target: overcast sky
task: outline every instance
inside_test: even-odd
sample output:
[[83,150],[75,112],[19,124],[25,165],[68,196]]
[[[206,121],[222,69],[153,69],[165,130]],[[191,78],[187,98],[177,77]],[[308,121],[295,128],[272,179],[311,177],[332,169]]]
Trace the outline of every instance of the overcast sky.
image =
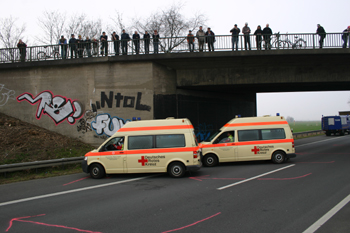
[[[1,19],[11,16],[18,18],[18,26],[25,22],[27,30],[24,37],[30,42],[35,40],[35,35],[41,34],[41,30],[37,23],[44,11],[60,10],[68,15],[85,13],[92,19],[102,18],[104,25],[112,24],[111,19],[116,17],[116,11],[123,13],[123,20],[126,25],[135,17],[145,18],[152,12],[180,2],[184,4],[183,13],[187,19],[197,12],[205,15],[207,19],[207,25],[202,26],[210,26],[216,35],[228,35],[231,28],[236,24],[242,29],[246,21],[253,32],[259,24],[263,28],[268,22],[273,32],[290,33],[314,33],[319,22],[327,32],[342,32],[350,23],[349,11],[350,5],[350,0],[297,0],[290,1],[274,0],[247,0],[241,1],[213,0],[196,0],[178,1],[156,0],[143,0],[121,1],[114,0],[92,1],[75,1],[61,0],[57,1],[37,0],[14,0],[6,1],[2,0],[0,14]],[[350,90],[340,92],[318,92],[296,93],[266,93],[257,95],[258,103],[258,116],[278,113],[284,116],[291,116],[298,120],[319,120],[322,115],[336,115],[340,111],[350,111]]]

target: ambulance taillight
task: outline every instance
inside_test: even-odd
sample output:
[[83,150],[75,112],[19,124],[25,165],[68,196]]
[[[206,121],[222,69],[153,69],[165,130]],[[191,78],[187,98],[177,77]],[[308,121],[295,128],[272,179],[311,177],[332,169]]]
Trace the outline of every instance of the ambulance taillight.
[[193,151],[193,157],[194,159],[198,158],[198,151]]
[[294,145],[294,140],[292,143],[292,148],[296,147]]

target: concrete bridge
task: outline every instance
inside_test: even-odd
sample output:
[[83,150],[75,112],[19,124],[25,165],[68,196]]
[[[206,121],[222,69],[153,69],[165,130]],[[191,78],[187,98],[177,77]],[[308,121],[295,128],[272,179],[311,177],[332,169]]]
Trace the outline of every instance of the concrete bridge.
[[99,144],[128,121],[139,118],[143,120],[164,118],[172,116],[189,118],[195,127],[197,136],[201,139],[207,138],[235,115],[256,116],[256,93],[263,92],[350,90],[350,75],[348,68],[350,49],[324,49],[322,50],[286,50],[223,52],[189,53],[86,58],[67,60],[42,61],[0,64],[0,112],[65,135],[93,144]]

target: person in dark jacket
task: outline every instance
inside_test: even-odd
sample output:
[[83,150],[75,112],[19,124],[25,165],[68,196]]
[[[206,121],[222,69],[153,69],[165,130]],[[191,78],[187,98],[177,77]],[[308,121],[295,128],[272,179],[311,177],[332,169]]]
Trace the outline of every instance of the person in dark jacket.
[[63,35],[62,35],[59,41],[59,43],[61,46],[61,53],[62,59],[66,59],[67,51],[67,41],[64,37]]
[[254,34],[256,37],[256,46],[257,50],[261,50],[262,37],[263,31],[262,32],[261,27],[259,24],[257,28],[254,33]]
[[84,45],[87,52],[88,57],[92,57],[91,50],[91,45],[92,41],[90,40],[88,36],[86,36],[86,40],[84,41]]
[[150,34],[147,32],[149,31],[145,31],[145,34],[143,36],[144,42],[145,54],[149,54],[150,37]]
[[154,50],[154,54],[158,54],[158,49],[160,37],[157,30],[154,30],[154,34],[152,35],[153,43]]
[[[349,26],[343,31],[342,38],[344,42],[343,44],[343,48],[346,48],[347,46],[347,42],[349,38],[350,32],[350,26]],[[350,39],[349,41],[349,49],[350,47]]]
[[104,31],[100,37],[101,45],[101,55],[109,56],[108,55],[108,37]]
[[76,40],[77,42],[78,54],[79,58],[83,58],[84,49],[85,45],[84,40],[83,40],[81,35],[78,35],[78,39]]
[[17,46],[19,49],[20,54],[20,58],[21,62],[25,62],[26,54],[26,49],[27,45],[20,39],[17,45]]
[[323,47],[323,43],[326,36],[326,33],[323,27],[319,24],[317,24],[317,28],[316,32],[320,37],[319,44],[319,48],[322,49]]
[[71,59],[73,59],[73,52],[75,56],[76,59],[77,57],[77,41],[75,37],[74,38],[74,34],[71,34],[71,39],[70,37],[69,43],[71,55]]
[[236,25],[235,23],[234,28],[233,27],[230,31],[232,34],[232,51],[234,51],[234,48],[236,44],[236,51],[238,51],[238,46],[239,36],[240,30],[237,26],[237,23]]
[[138,54],[139,54],[140,44],[140,36],[136,30],[135,33],[134,32],[132,39],[133,37],[133,42],[135,49],[135,53]]
[[125,29],[122,30],[121,39],[122,55],[127,55],[128,51],[128,41],[131,39],[128,33],[125,32]]
[[114,46],[115,56],[118,56],[119,54],[120,48],[119,50],[120,44],[119,35],[116,34],[116,32],[113,32],[113,34],[111,34],[113,43],[114,43]]
[[210,51],[214,51],[214,45],[215,39],[215,35],[213,31],[212,32],[210,27],[208,27],[207,32],[205,34],[206,38],[206,42],[208,45],[208,50]]
[[263,30],[262,32],[264,41],[265,41],[265,50],[269,49],[270,51],[271,49],[271,37],[273,33],[272,32],[271,27],[270,29],[269,24],[266,24],[266,26]]

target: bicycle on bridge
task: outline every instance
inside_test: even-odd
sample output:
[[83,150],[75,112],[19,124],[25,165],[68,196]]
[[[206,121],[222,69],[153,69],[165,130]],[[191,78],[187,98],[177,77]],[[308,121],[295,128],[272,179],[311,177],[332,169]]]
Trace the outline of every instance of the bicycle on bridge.
[[[279,32],[274,35],[272,35],[270,41],[272,42],[266,46],[270,48],[281,49],[290,49],[288,48],[297,49],[306,49],[306,42],[304,39],[300,38],[297,36],[295,36],[295,40],[294,43],[288,38],[288,34],[285,35],[286,39],[284,40],[280,39],[281,37],[280,32]],[[265,48],[265,44],[266,42],[267,41],[263,40],[258,43],[262,44],[260,46],[263,48]]]
[[45,51],[39,51],[37,54],[37,59],[40,60],[45,60],[49,58],[59,59],[60,54],[59,53],[59,48],[56,46],[52,46],[52,49],[49,49],[49,52],[48,49],[49,46],[44,46]]

